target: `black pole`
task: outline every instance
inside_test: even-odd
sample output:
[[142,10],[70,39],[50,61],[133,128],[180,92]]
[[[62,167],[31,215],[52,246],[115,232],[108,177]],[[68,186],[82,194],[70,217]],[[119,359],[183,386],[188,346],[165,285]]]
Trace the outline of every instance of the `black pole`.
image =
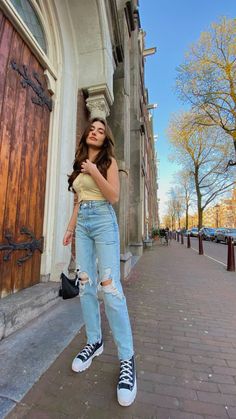
[[227,271],[235,272],[235,262],[234,247],[234,243],[232,237],[229,236],[227,241],[228,247],[227,264]]
[[190,238],[190,234],[187,234],[187,248],[191,248]]
[[184,244],[184,238],[182,232],[181,235],[181,244]]
[[202,235],[200,234],[198,235],[199,243],[199,255],[203,255],[204,254],[203,250],[203,246]]

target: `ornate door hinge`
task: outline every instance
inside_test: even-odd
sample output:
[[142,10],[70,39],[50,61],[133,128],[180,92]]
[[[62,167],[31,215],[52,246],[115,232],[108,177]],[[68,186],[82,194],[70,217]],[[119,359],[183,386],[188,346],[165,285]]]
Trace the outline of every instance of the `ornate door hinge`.
[[5,237],[8,242],[7,244],[0,244],[0,251],[7,251],[3,258],[4,261],[8,261],[10,258],[11,253],[16,250],[23,250],[27,251],[27,252],[26,256],[22,257],[17,260],[17,264],[21,266],[25,261],[32,257],[35,250],[39,250],[42,254],[43,252],[43,244],[44,238],[42,237],[38,240],[36,239],[34,234],[27,229],[26,227],[22,227],[20,231],[21,234],[25,234],[29,236],[32,240],[25,242],[17,242],[19,243],[14,242],[12,238],[14,236],[9,232],[4,234]]
[[22,76],[21,85],[25,88],[26,88],[28,84],[33,90],[36,93],[37,97],[32,97],[32,102],[38,105],[44,107],[42,106],[46,105],[51,113],[52,109],[52,100],[50,96],[46,95],[41,82],[39,79],[39,75],[35,72],[33,72],[33,76],[36,81],[36,82],[32,79],[28,73],[28,70],[26,65],[22,65],[22,68],[16,63],[14,59],[11,60],[11,65],[12,69]]

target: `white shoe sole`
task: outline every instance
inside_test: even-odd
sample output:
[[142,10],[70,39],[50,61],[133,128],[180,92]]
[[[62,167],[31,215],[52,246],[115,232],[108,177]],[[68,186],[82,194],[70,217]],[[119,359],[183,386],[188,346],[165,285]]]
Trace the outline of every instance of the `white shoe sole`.
[[90,358],[90,359],[76,367],[74,364],[77,359],[75,358],[72,364],[72,370],[75,372],[82,372],[88,368],[89,368],[92,362],[93,358],[98,356],[102,354],[103,350],[103,344]]
[[135,379],[135,384],[133,394],[131,399],[127,401],[128,400],[122,400],[119,398],[118,389],[117,391],[117,395],[118,403],[122,406],[126,407],[131,405],[134,401],[136,397],[137,391],[137,384]]

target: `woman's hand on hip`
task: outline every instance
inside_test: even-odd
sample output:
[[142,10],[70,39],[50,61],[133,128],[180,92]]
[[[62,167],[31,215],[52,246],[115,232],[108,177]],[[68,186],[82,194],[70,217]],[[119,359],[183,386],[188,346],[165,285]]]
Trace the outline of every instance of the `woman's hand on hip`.
[[73,232],[71,231],[69,231],[67,230],[64,235],[63,240],[63,245],[65,246],[69,245],[72,241],[73,236]]

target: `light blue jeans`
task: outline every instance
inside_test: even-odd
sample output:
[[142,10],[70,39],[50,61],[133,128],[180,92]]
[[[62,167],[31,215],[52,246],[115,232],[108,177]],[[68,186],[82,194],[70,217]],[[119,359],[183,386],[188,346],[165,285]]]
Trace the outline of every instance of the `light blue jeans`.
[[[119,359],[124,360],[130,359],[133,355],[133,341],[126,301],[120,280],[120,254],[119,231],[115,213],[111,204],[106,201],[82,201],[79,210],[76,228],[76,260],[79,279],[80,277],[80,298],[83,316],[85,324],[87,339],[87,343],[94,344],[102,339],[100,310],[97,292],[100,290],[104,300],[105,310],[118,352]],[[109,284],[104,286],[100,283],[109,279],[113,281]]]

